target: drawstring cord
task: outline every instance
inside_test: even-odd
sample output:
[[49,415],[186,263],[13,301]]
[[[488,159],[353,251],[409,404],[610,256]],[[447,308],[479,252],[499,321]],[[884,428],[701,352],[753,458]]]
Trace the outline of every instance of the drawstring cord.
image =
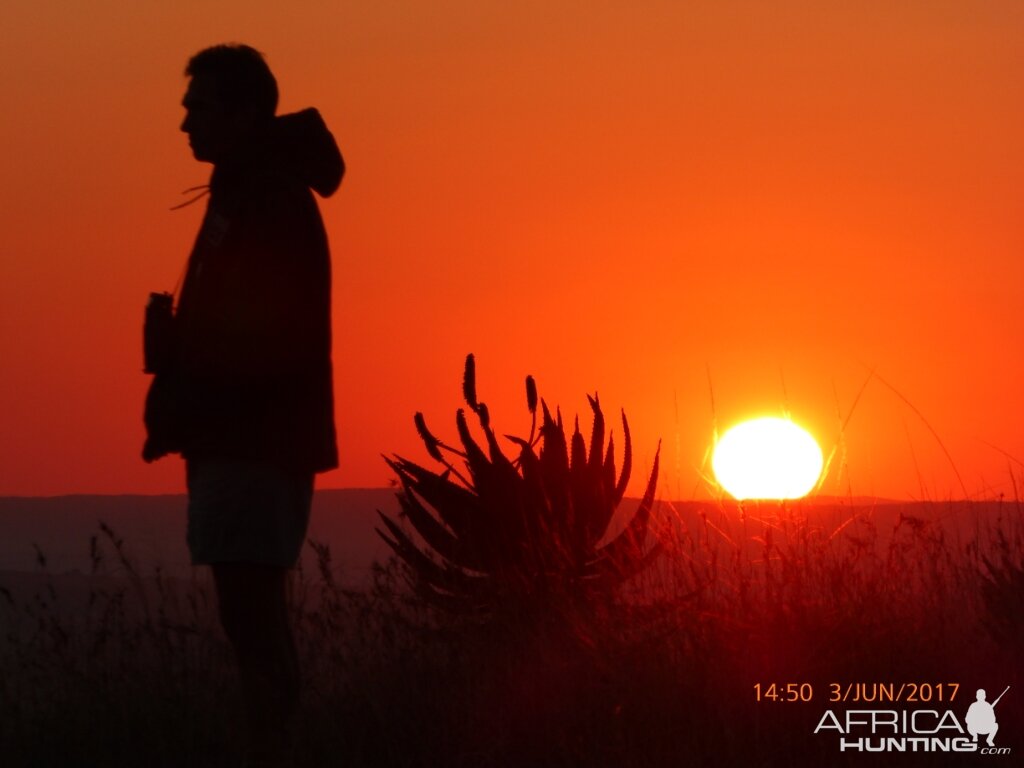
[[177,210],[183,208],[196,202],[209,194],[210,194],[210,185],[208,184],[191,187],[185,190],[181,194],[185,195],[198,190],[202,190],[199,194],[182,203],[171,207],[170,210]]

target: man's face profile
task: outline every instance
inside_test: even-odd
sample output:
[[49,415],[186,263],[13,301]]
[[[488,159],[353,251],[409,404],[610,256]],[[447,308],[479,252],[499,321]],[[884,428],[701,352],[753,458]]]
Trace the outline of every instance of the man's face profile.
[[223,159],[227,153],[241,139],[249,124],[242,112],[229,109],[222,98],[215,78],[208,75],[199,75],[191,79],[182,102],[186,115],[180,127],[189,137],[189,144],[196,159],[200,161],[216,163]]

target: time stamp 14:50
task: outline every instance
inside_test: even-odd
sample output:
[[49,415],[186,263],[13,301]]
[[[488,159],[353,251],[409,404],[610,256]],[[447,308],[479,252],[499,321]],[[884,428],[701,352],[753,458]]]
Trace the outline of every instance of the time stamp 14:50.
[[[889,702],[922,703],[954,701],[960,687],[960,683],[939,683],[917,682],[893,683],[863,682],[841,683],[827,683],[828,702],[868,703]],[[754,683],[755,701],[760,702],[812,702],[816,696],[813,684],[792,682],[782,683]]]

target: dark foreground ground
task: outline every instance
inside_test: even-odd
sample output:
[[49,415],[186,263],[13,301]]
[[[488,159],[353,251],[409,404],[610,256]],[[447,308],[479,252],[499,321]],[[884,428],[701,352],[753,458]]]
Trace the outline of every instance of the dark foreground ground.
[[[662,504],[666,552],[651,569],[611,597],[550,615],[509,615],[493,621],[433,612],[411,597],[399,566],[386,563],[356,579],[325,549],[311,546],[294,586],[296,621],[307,685],[294,735],[297,766],[791,766],[1020,764],[1024,730],[1022,521],[1016,503],[871,504],[831,503],[784,505]],[[7,766],[235,766],[239,707],[228,650],[216,624],[206,575],[157,570],[112,527],[81,543],[87,556],[68,574],[38,567],[0,574],[0,764]],[[994,696],[1012,686],[997,707],[1000,755],[919,750],[971,745],[959,730],[978,687]],[[903,713],[918,725],[896,734],[905,752],[861,753],[893,730],[871,729],[860,710]],[[836,728],[854,714],[849,734]]]

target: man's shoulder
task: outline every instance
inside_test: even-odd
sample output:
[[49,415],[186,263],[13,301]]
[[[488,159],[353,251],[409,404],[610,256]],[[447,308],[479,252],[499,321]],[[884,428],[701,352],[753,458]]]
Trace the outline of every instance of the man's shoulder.
[[218,190],[214,189],[211,198],[211,206],[233,221],[239,219],[251,219],[252,224],[290,218],[297,215],[301,210],[308,209],[313,200],[312,192],[295,174],[275,163],[255,163],[243,169],[234,169]]

